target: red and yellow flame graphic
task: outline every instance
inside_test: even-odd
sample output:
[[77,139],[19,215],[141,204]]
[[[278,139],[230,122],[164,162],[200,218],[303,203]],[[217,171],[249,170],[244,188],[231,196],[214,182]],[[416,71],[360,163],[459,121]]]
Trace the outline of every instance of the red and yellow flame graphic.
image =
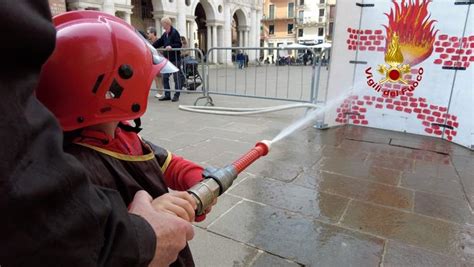
[[390,14],[385,13],[389,20],[388,26],[384,25],[387,31],[386,50],[389,48],[392,38],[396,33],[399,37],[399,42],[401,51],[404,57],[404,62],[412,66],[413,66],[423,61],[432,54],[436,35],[438,31],[434,31],[434,26],[435,20],[430,20],[430,16],[428,10],[429,0],[402,0],[400,4],[393,0],[394,8],[391,9]]

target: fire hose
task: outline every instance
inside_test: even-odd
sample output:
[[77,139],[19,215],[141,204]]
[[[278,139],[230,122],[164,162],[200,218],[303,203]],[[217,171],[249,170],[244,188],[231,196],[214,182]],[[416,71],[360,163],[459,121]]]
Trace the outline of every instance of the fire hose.
[[321,107],[317,105],[310,103],[298,103],[296,104],[290,104],[270,107],[256,108],[235,108],[225,107],[203,106],[181,105],[180,104],[179,109],[192,112],[211,114],[226,115],[249,115],[265,113],[279,111],[296,108],[311,108],[315,109]]
[[206,168],[203,173],[204,180],[190,188],[188,191],[195,199],[197,204],[196,215],[202,215],[208,207],[210,207],[215,199],[229,189],[234,181],[240,173],[259,158],[268,154],[272,142],[264,140],[259,142],[249,151],[231,164],[221,168]]

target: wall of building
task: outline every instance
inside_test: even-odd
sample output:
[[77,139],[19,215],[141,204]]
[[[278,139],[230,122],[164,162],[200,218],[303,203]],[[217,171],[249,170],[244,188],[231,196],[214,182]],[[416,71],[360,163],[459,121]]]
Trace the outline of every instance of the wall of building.
[[[297,12],[295,0],[265,0],[263,3],[263,17],[262,24],[264,25],[262,34],[264,47],[276,47],[289,45],[297,42],[296,35],[297,37],[296,20]],[[264,51],[263,57],[271,59],[272,55],[275,60],[277,59],[277,52],[273,51],[270,55],[268,51]],[[293,3],[293,16],[289,16],[288,6],[289,3]],[[270,5],[274,5],[274,17],[270,18]],[[288,24],[293,24],[293,30],[290,34],[288,30]],[[274,33],[270,35],[270,25],[274,25]]]

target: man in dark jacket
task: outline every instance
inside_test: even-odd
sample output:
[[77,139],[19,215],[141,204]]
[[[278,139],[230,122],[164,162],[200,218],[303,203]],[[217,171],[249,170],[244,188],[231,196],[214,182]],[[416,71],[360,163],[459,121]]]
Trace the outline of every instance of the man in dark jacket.
[[[152,44],[156,48],[164,48],[168,51],[164,51],[163,55],[177,67],[180,68],[181,62],[181,55],[180,51],[169,51],[174,48],[181,48],[182,46],[180,35],[178,31],[172,26],[172,22],[167,16],[160,20],[165,31],[161,37],[156,41]],[[170,91],[169,78],[171,74],[163,74],[163,83],[165,94],[159,101],[163,101],[172,100],[172,102],[175,102],[179,100],[180,92],[179,92],[184,84],[184,76],[181,71],[172,74],[174,79],[175,87],[175,94],[171,100]]]
[[193,235],[192,225],[170,214],[155,212],[151,205],[152,198],[144,191],[139,191],[130,205],[129,213],[117,191],[92,185],[82,165],[72,156],[64,153],[62,147],[62,132],[57,122],[49,111],[41,105],[33,94],[42,65],[53,51],[55,43],[55,33],[47,0],[18,0],[13,2],[0,0],[0,30],[7,36],[16,36],[8,41],[0,43],[0,51],[3,64],[0,73],[0,188],[0,208],[2,215],[0,222],[0,263],[1,267],[18,266],[149,266],[166,266],[173,262],[179,252]]

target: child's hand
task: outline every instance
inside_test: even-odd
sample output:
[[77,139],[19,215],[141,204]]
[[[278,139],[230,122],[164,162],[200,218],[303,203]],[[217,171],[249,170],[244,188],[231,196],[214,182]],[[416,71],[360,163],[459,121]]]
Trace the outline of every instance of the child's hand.
[[206,209],[204,214],[196,217],[195,220],[196,222],[200,222],[204,220],[205,220],[207,214],[211,211],[213,206],[217,203],[217,197],[212,203],[212,205]]
[[180,191],[173,191],[157,198],[152,201],[152,206],[158,211],[162,211],[170,213],[175,215],[189,222],[193,222],[195,218],[195,210],[197,207],[196,203],[192,196],[188,192]]

